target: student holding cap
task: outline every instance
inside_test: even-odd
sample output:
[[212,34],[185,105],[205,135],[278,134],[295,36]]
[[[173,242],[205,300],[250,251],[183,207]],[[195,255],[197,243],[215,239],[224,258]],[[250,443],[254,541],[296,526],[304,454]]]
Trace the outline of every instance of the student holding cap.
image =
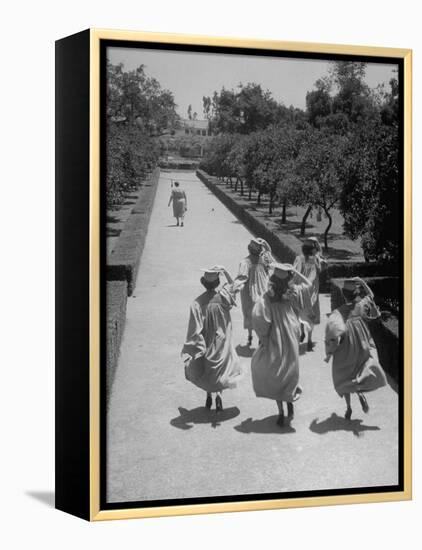
[[258,238],[252,238],[248,246],[249,255],[240,263],[238,275],[235,280],[240,282],[244,285],[241,294],[241,300],[244,323],[244,327],[248,332],[248,345],[252,345],[252,310],[256,301],[266,292],[270,270],[270,266],[274,261],[269,244],[264,239]]
[[[296,257],[294,264],[295,269],[307,278],[311,283],[311,287],[303,291],[299,297],[299,309],[298,314],[301,321],[301,341],[305,340],[305,333],[304,329],[305,323],[308,328],[308,334],[307,351],[313,351],[312,333],[314,326],[320,323],[319,284],[319,278],[322,267],[325,261],[321,256],[321,248],[317,237],[309,237],[304,242],[302,246],[302,254]],[[297,275],[294,282],[300,282]]]
[[[283,402],[287,403],[287,417],[293,417],[294,411],[293,402],[298,399],[302,391],[299,385],[299,349],[300,325],[295,309],[298,305],[299,294],[303,289],[311,286],[309,280],[294,269],[291,264],[274,263],[272,267],[274,271],[270,278],[267,292],[257,300],[252,312],[252,324],[260,340],[260,344],[252,358],[251,366],[253,386],[256,396],[276,400],[279,412],[278,425],[284,425],[284,415]],[[298,285],[292,283],[295,274],[302,283]]]
[[[236,303],[235,297],[242,285],[238,282],[234,283],[228,272],[220,265],[212,268],[203,270],[204,274],[201,278],[201,283],[205,288],[205,292],[195,299],[191,306],[186,341],[182,350],[182,356],[185,356],[185,375],[188,380],[207,393],[205,405],[209,410],[212,406],[212,393],[216,394],[215,403],[217,412],[223,409],[222,398],[222,390],[235,387],[241,375],[240,362],[232,341],[232,324],[230,310]],[[220,287],[220,274],[225,275],[226,283]]]
[[327,321],[325,338],[326,354],[326,363],[332,358],[332,375],[334,387],[339,396],[345,398],[346,404],[345,418],[350,419],[352,414],[351,401],[351,393],[357,393],[363,412],[368,413],[369,407],[364,393],[375,390],[386,385],[386,376],[379,363],[377,351],[367,325],[368,320],[380,318],[380,313],[373,300],[374,296],[368,285],[361,279],[357,277],[344,281],[342,292],[346,303],[332,312]]

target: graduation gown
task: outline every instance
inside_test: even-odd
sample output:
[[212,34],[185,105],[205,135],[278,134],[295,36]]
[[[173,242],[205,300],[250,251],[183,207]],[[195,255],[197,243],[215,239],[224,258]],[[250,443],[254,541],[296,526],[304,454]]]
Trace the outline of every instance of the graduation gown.
[[383,370],[379,363],[377,351],[367,325],[365,319],[371,308],[370,301],[367,296],[356,304],[346,304],[341,306],[330,315],[326,328],[326,339],[330,337],[331,332],[340,335],[340,342],[333,354],[332,367],[332,378],[336,392],[342,397],[345,393],[370,392],[386,385],[387,381]]
[[252,318],[253,327],[260,340],[260,344],[252,358],[251,367],[253,388],[257,397],[262,397],[280,401],[293,402],[299,397],[302,390],[299,385],[299,349],[300,325],[295,309],[298,305],[298,299],[304,285],[293,285],[289,293],[290,297],[275,302],[267,293],[257,301],[253,309]]
[[207,292],[194,301],[191,308],[186,342],[182,350],[182,354],[188,354],[193,358],[185,365],[185,374],[187,379],[198,387],[208,392],[216,392],[235,387],[241,376],[240,361],[232,341],[232,324],[230,312],[232,305],[221,292]]

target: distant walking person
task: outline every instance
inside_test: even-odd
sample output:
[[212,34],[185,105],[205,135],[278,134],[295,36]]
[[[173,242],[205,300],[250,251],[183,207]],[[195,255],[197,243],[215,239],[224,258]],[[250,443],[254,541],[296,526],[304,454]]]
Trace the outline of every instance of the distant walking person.
[[[186,341],[182,350],[182,356],[185,356],[185,375],[188,380],[207,393],[205,405],[209,410],[212,406],[212,394],[216,393],[215,404],[217,412],[223,410],[222,397],[222,390],[235,387],[241,375],[240,362],[232,341],[232,324],[230,310],[236,304],[235,297],[241,285],[233,282],[227,271],[221,266],[214,266],[213,268],[204,270],[204,274],[200,283],[206,288],[205,292],[195,299],[191,306]],[[221,272],[225,275],[227,282],[219,288]]]
[[258,238],[253,238],[250,242],[248,246],[249,255],[240,263],[238,275],[235,280],[241,282],[243,286],[241,293],[241,300],[244,323],[244,327],[248,332],[248,346],[252,345],[252,312],[255,302],[266,293],[270,270],[270,266],[274,261],[269,244],[264,239]]
[[380,318],[380,313],[373,300],[373,293],[366,283],[360,278],[345,280],[342,292],[346,303],[331,313],[327,321],[325,338],[326,354],[326,363],[332,358],[332,376],[335,389],[339,396],[345,398],[346,404],[345,418],[350,419],[352,414],[351,401],[351,393],[357,393],[364,414],[370,410],[364,393],[375,390],[386,385],[386,376],[379,363],[377,351],[367,325],[368,320]]
[[[301,322],[301,341],[305,340],[305,325],[307,326],[308,332],[307,351],[313,351],[312,333],[314,326],[320,323],[319,283],[320,274],[325,262],[321,255],[321,248],[318,239],[314,237],[307,238],[302,247],[302,254],[296,257],[294,264],[294,268],[307,278],[311,283],[310,289],[304,289],[299,298],[299,308],[298,312]],[[293,282],[300,282],[297,274]]]
[[[297,400],[302,392],[299,382],[299,351],[300,323],[295,309],[297,306],[300,293],[305,287],[310,287],[311,283],[302,275],[294,270],[293,265],[276,263],[268,285],[268,291],[258,300],[253,309],[252,318],[253,327],[259,337],[260,343],[252,358],[251,367],[253,388],[257,397],[268,398],[276,401],[279,413],[277,424],[283,427],[285,418],[284,413],[283,402],[287,402],[287,416],[292,419],[294,412],[293,402]],[[293,277],[295,273],[301,281],[300,285],[293,284]]]
[[177,226],[181,225],[183,228],[184,222],[184,217],[187,210],[187,197],[185,191],[179,186],[179,182],[176,181],[172,190],[169,201],[168,206],[173,202],[173,215],[177,221]]

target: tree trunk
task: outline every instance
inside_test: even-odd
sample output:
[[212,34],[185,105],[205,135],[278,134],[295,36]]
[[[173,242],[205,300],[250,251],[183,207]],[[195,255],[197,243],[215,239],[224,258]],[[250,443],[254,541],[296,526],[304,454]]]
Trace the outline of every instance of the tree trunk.
[[281,223],[284,224],[286,224],[286,217],[287,203],[286,199],[283,200],[282,209],[282,219]]
[[261,191],[258,191],[257,201],[257,205],[260,206],[261,202]]
[[239,180],[240,179],[236,178],[235,186],[234,189],[236,193],[238,189],[238,184]]
[[302,219],[301,226],[300,236],[305,236],[306,228],[306,222],[308,217],[312,210],[313,206],[311,204],[307,209]]
[[238,178],[240,179],[240,193],[242,197],[244,194],[244,187],[243,180],[242,178]]
[[250,185],[249,188],[249,194],[248,199],[251,200],[252,200],[252,185]]
[[328,224],[325,230],[324,235],[324,246],[326,253],[328,250],[328,234],[330,229],[332,225],[332,218],[329,211],[326,207],[324,207],[324,211],[326,216],[328,220]]
[[269,197],[269,214],[271,215],[273,212],[273,205],[275,192],[271,191]]

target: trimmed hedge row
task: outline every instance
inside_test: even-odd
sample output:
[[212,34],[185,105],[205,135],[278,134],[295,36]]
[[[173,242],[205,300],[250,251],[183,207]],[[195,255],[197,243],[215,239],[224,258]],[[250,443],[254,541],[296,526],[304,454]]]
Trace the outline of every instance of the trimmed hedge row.
[[128,218],[122,231],[119,236],[117,243],[107,262],[107,280],[112,281],[127,281],[127,293],[130,297],[133,291],[148,229],[149,221],[158,185],[160,171],[157,167],[146,182],[136,204]]
[[106,372],[107,399],[109,398],[118,362],[121,341],[123,334],[126,316],[127,294],[127,281],[107,281],[106,285],[107,319]]
[[[392,330],[382,319],[378,319],[368,322],[368,326],[375,343],[378,352],[379,360],[384,370],[397,382],[399,377],[400,357],[399,335],[396,330]],[[398,296],[399,286],[399,279],[396,277],[375,277],[364,279],[374,292],[376,302],[383,298],[394,296]],[[342,290],[344,279],[331,279],[331,308],[333,310],[344,304],[344,300]]]
[[198,168],[199,162],[199,161],[195,162],[185,161],[160,161],[159,166],[160,164],[160,168],[174,170],[194,170]]

